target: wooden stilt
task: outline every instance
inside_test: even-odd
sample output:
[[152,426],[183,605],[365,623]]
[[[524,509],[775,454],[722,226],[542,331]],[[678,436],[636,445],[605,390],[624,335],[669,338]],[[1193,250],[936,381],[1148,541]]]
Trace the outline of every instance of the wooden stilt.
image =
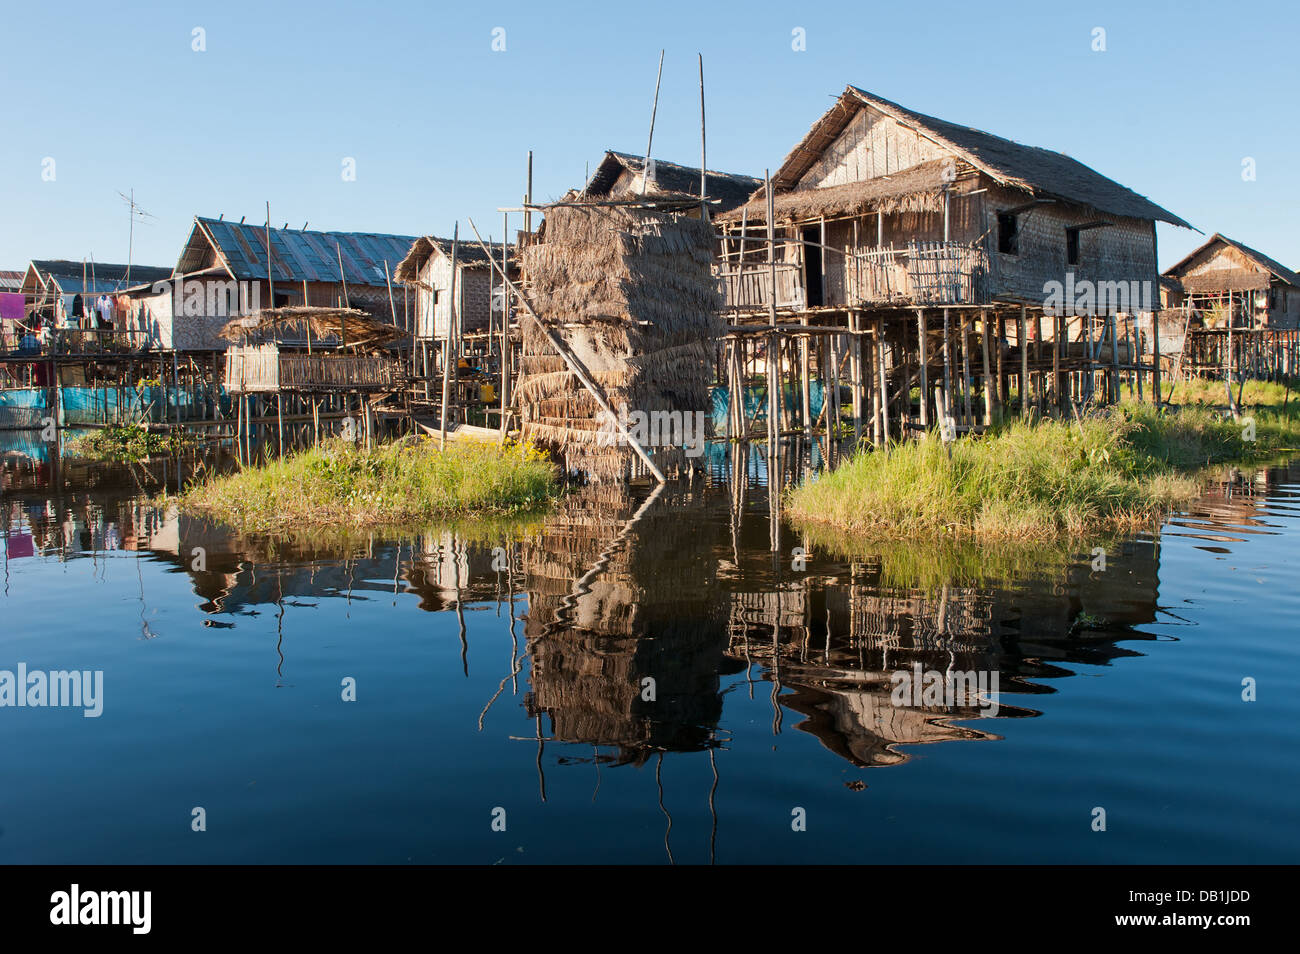
[[1025,306],[1020,306],[1017,331],[1017,339],[1021,357],[1021,369],[1018,387],[1020,403],[1020,413],[1022,418],[1028,418],[1030,412],[1029,393],[1029,352],[1026,333],[1027,329]]
[[970,391],[971,375],[969,348],[969,314],[963,311],[959,320],[961,336],[962,386],[964,424],[973,425],[974,421]]
[[982,372],[984,399],[984,413],[983,422],[986,427],[991,426],[993,422],[994,402],[993,383],[991,373],[990,350],[991,336],[987,309],[981,309],[980,314],[981,336]]
[[920,414],[921,426],[928,431],[930,422],[928,410],[929,400],[928,359],[928,339],[924,309],[917,308],[917,315],[919,364]]

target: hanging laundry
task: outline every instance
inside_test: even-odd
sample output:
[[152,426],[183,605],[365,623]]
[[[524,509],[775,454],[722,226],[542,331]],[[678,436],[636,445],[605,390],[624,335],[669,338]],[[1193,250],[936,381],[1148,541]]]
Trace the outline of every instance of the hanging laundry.
[[15,320],[22,320],[25,312],[25,296],[20,293],[6,293],[0,293],[0,318]]
[[113,303],[111,298],[106,294],[100,296],[96,302],[96,308],[98,319],[99,327],[104,328],[113,328]]

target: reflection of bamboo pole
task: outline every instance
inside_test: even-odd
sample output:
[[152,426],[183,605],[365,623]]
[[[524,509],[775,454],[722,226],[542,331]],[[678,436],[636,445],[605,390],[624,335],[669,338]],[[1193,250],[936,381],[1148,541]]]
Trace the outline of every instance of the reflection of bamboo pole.
[[[626,424],[612,410],[606,398],[578,360],[571,354],[563,342],[543,323],[522,291],[513,285],[489,252],[486,259],[499,274],[508,291],[523,305],[526,314],[532,319],[566,364],[588,391],[610,420],[660,483],[665,483],[666,479],[647,452],[628,430]],[[487,248],[471,218],[469,223],[481,248],[487,253]]]

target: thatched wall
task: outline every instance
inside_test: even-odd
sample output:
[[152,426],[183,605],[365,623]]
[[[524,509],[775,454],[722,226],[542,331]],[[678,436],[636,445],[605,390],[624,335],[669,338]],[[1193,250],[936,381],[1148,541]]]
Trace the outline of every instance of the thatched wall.
[[[702,220],[639,208],[564,205],[548,210],[544,242],[524,249],[523,267],[531,286],[531,299],[541,319],[583,364],[614,410],[703,412],[708,419],[714,340],[721,334],[720,299],[711,273],[713,227]],[[630,446],[601,444],[600,408],[539,329],[531,322],[524,324],[521,375],[517,393],[525,437],[561,453],[569,469],[584,472],[593,479],[622,479],[635,471]],[[661,470],[681,469],[688,461],[681,447],[656,447],[652,452]]]

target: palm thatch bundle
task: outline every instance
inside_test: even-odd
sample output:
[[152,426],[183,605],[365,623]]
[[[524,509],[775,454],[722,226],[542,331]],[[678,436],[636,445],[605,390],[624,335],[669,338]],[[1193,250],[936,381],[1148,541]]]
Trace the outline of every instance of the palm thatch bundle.
[[[522,254],[534,306],[543,323],[585,367],[615,412],[676,411],[709,415],[709,388],[713,378],[713,343],[722,332],[720,293],[711,272],[714,238],[711,224],[696,218],[634,206],[564,204],[547,210],[544,242],[526,248]],[[601,409],[540,330],[530,323],[524,326],[520,381],[517,392],[525,438],[548,446],[565,458],[567,467],[597,480],[624,479],[636,472],[631,447],[601,440]],[[688,461],[681,447],[648,447],[661,470],[681,470]]]
[[[943,194],[950,184],[945,172],[950,160],[929,160],[899,173],[839,185],[795,190],[775,195],[773,199],[773,217],[779,221],[807,221],[821,216],[832,217],[860,215],[869,212],[882,212],[886,214],[943,212]],[[751,224],[766,222],[766,197],[760,191],[746,205],[718,217],[718,221],[733,223],[747,221]]]
[[329,342],[360,350],[374,350],[406,334],[402,329],[376,319],[364,311],[348,308],[297,305],[259,310],[254,314],[235,318],[225,324],[219,334],[228,341],[240,343],[273,342],[289,336],[304,336],[309,334],[318,341]]

